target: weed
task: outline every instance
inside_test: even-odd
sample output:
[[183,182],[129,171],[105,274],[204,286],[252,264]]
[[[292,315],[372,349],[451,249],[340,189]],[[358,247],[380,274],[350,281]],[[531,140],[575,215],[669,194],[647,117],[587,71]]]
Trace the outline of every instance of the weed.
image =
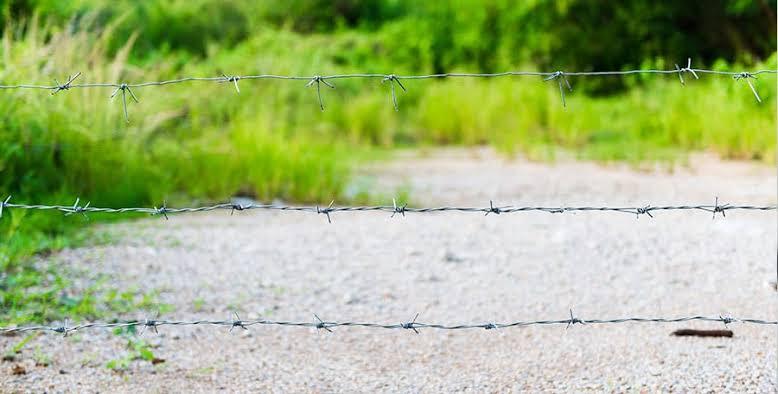
[[199,297],[194,300],[193,301],[193,311],[198,312],[202,311],[205,305],[205,300]]
[[33,354],[33,360],[35,361],[35,365],[42,367],[47,367],[51,364],[52,360],[50,355],[41,351],[40,346],[36,346],[35,350]]
[[4,353],[2,357],[3,361],[13,361],[16,357],[29,342],[36,337],[37,337],[38,333],[34,332],[29,334],[28,334],[20,341],[14,345]]
[[119,357],[108,361],[106,364],[106,368],[119,372],[128,370],[132,362],[137,360],[150,363],[156,365],[164,362],[166,360],[156,357],[152,349],[151,345],[138,336],[135,327],[131,327],[115,329],[114,333],[126,339],[126,353]]

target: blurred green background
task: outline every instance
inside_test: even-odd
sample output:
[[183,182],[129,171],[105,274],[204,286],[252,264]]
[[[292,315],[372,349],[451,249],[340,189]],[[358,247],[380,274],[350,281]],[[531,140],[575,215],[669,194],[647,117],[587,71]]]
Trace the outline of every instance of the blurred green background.
[[[707,74],[682,86],[676,75],[640,75],[628,77],[569,78],[575,91],[567,96],[567,108],[562,108],[557,84],[533,77],[404,81],[408,93],[398,92],[400,112],[393,110],[389,87],[378,80],[334,80],[337,89],[323,89],[326,112],[320,112],[314,89],[304,89],[305,81],[241,81],[238,95],[231,84],[188,84],[133,89],[141,103],[129,103],[130,123],[125,122],[120,100],[108,100],[112,89],[77,89],[55,94],[37,90],[0,90],[0,196],[12,195],[15,202],[68,204],[78,196],[96,206],[154,206],[166,199],[171,206],[224,199],[237,195],[302,202],[362,202],[380,197],[349,187],[352,168],[367,160],[389,157],[396,148],[491,145],[508,156],[519,154],[533,160],[551,160],[560,155],[606,162],[683,164],[688,152],[710,151],[724,158],[775,163],[776,76],[762,74],[755,83],[763,102],[758,105],[745,82]],[[30,83],[47,85],[82,71],[78,82],[142,82],[186,76],[212,76],[242,74],[322,75],[357,72],[408,74],[450,72],[496,72],[509,70],[594,71],[651,68],[671,69],[692,57],[694,67],[733,71],[776,68],[776,4],[762,0],[713,0],[702,2],[563,0],[421,2],[408,0],[289,0],[285,1],[183,0],[0,0],[2,19],[0,84]],[[29,264],[33,254],[81,242],[83,232],[67,231],[84,225],[81,217],[9,211],[0,220],[0,292],[4,318],[14,321],[47,320],[69,313],[95,317],[101,309],[131,308],[135,294],[115,294],[106,305],[106,292],[73,292],[63,272]]]

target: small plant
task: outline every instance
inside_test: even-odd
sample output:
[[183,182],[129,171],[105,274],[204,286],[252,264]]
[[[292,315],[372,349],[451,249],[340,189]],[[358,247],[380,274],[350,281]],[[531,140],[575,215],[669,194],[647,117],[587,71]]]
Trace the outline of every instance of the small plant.
[[51,363],[51,356],[48,354],[41,351],[40,346],[36,346],[35,350],[33,354],[33,360],[35,361],[35,365],[41,367],[48,367]]
[[166,360],[156,357],[150,344],[138,336],[136,328],[133,326],[125,328],[119,328],[114,331],[116,335],[121,336],[127,339],[127,351],[123,356],[111,360],[106,363],[106,368],[119,372],[127,370],[130,366],[132,362],[138,360],[148,362],[154,365],[164,362]]
[[21,353],[23,347],[38,335],[37,331],[27,335],[23,339],[6,351],[3,355],[2,360],[5,361],[14,361],[17,354]]
[[199,312],[202,311],[205,305],[205,301],[203,298],[197,297],[193,302],[193,308],[195,312]]

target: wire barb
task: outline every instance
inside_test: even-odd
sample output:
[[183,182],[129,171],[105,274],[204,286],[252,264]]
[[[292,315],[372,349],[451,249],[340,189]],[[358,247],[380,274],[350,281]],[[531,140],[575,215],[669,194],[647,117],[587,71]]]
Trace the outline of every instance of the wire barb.
[[585,325],[586,321],[583,320],[575,317],[573,313],[572,309],[569,310],[570,315],[570,319],[568,321],[567,319],[567,324],[566,329],[569,329],[572,325],[576,324],[580,324]]
[[490,205],[490,206],[487,210],[486,208],[486,212],[484,216],[486,216],[491,213],[493,213],[497,215],[499,215],[502,211],[500,207],[495,207],[492,200],[489,201]]
[[126,93],[128,92],[133,100],[137,103],[139,103],[139,101],[130,88],[128,84],[122,83],[113,92],[110,97],[112,100],[117,94],[117,93],[121,91],[124,112],[125,118],[127,123],[129,123],[129,119],[128,115]]
[[321,209],[317,204],[316,208],[316,212],[319,214],[325,214],[329,223],[331,224],[332,223],[331,219],[330,214],[333,210],[334,200],[332,200],[328,207],[323,209]]
[[326,77],[316,75],[316,76],[312,77],[311,80],[304,86],[308,87],[312,86],[315,82],[316,85],[317,95],[320,106],[321,111],[324,112],[324,106],[321,94],[321,88],[320,90],[321,83],[325,84],[328,87],[335,89],[335,86],[326,81]]
[[236,210],[238,211],[242,211],[246,209],[242,204],[232,204],[231,209],[230,216],[234,216],[233,215]]
[[3,211],[6,206],[8,206],[9,202],[11,198],[11,195],[9,195],[4,201],[0,202],[0,218],[2,218]]
[[82,214],[84,218],[88,220],[88,218],[86,214],[91,203],[92,202],[87,202],[83,207],[79,206],[80,198],[76,198],[76,200],[74,204],[70,209],[65,211],[65,216],[69,216],[73,214],[81,213]]
[[729,204],[719,205],[718,203],[719,199],[720,198],[716,197],[714,206],[712,210],[713,215],[711,216],[714,220],[716,216],[716,213],[720,212],[724,218],[725,216],[726,218],[726,213],[725,211],[730,208]]
[[398,102],[396,97],[395,88],[395,83],[404,91],[402,92],[407,92],[406,88],[403,85],[398,77],[394,74],[391,74],[384,77],[381,82],[383,83],[388,81],[391,87],[392,99],[395,111],[399,111]]
[[227,82],[231,82],[233,83],[237,93],[240,94],[240,90],[238,85],[238,81],[242,78],[239,76],[227,76],[226,74],[222,74],[224,80],[218,81],[221,83]]
[[421,333],[416,329],[415,324],[416,326],[416,321],[419,315],[419,313],[417,313],[411,322],[401,323],[401,327],[404,329],[410,329],[412,330],[417,334]]
[[145,333],[147,329],[149,329],[156,334],[158,334],[158,330],[157,327],[161,322],[151,319],[144,319],[142,328],[139,334],[141,337]]
[[[408,204],[406,202],[404,205],[400,206],[397,205],[396,199],[392,198],[393,206],[393,210],[392,214],[389,218],[394,218],[397,213],[401,214],[404,218],[405,216],[405,212]],[[1,208],[0,210],[0,215],[1,213]]]
[[728,324],[738,321],[737,319],[733,318],[730,316],[726,316],[719,315],[719,317],[724,325],[726,326],[724,327],[728,327]]
[[77,72],[77,73],[73,75],[68,77],[67,81],[63,84],[60,84],[58,80],[56,78],[55,81],[56,85],[53,89],[51,95],[53,95],[61,91],[69,90],[72,86],[71,86],[74,81],[81,75],[81,72]]
[[674,64],[677,71],[681,84],[685,86],[685,82],[683,77],[683,73],[688,72],[692,74],[695,78],[695,79],[699,79],[698,75],[697,74],[694,69],[691,68],[691,58],[687,58],[687,67],[680,68],[678,64]]
[[67,337],[68,333],[71,331],[75,331],[76,328],[71,329],[70,327],[69,329],[69,320],[67,319],[66,318],[61,326],[56,326],[51,328],[51,331],[63,334],[63,337]]
[[653,216],[650,211],[652,210],[652,208],[649,204],[645,206],[636,208],[636,218],[640,218],[640,215],[645,214],[652,218],[653,218]]
[[745,80],[750,88],[756,99],[758,103],[761,103],[762,101],[753,84],[750,79],[757,79],[757,77],[751,73],[747,72],[742,72],[734,76],[735,81],[736,80]]
[[328,324],[324,321],[315,313],[314,312],[314,316],[316,320],[314,323],[316,325],[314,326],[317,330],[323,329],[331,333],[333,332],[328,326]]
[[229,331],[231,334],[233,330],[233,329],[237,327],[241,328],[244,330],[248,330],[248,329],[244,324],[244,323],[240,318],[237,312],[233,312],[235,318],[231,321],[231,325]]
[[152,212],[152,216],[161,215],[166,219],[164,220],[169,220],[169,218],[167,214],[169,210],[167,207],[166,201],[163,201],[163,205],[160,208],[154,207],[154,211]]
[[543,80],[546,81],[553,80],[557,80],[560,92],[562,104],[563,104],[563,108],[566,108],[565,91],[564,93],[563,80],[566,85],[569,91],[572,92],[572,88],[567,78],[565,73],[562,71],[556,71]]

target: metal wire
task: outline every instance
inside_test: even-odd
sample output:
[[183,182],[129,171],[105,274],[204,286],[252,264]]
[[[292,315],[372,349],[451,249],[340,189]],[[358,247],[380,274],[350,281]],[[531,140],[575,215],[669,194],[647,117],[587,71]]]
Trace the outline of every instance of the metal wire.
[[446,73],[419,75],[406,75],[367,73],[303,76],[293,76],[269,74],[249,75],[225,75],[214,77],[184,77],[168,80],[131,83],[121,82],[73,83],[82,73],[77,73],[69,77],[65,83],[61,84],[56,80],[54,85],[21,84],[0,85],[0,89],[33,89],[50,90],[54,94],[61,91],[83,88],[114,88],[111,99],[121,92],[123,107],[126,120],[129,122],[126,97],[128,93],[134,101],[139,102],[132,89],[156,86],[164,86],[184,83],[201,82],[232,83],[239,95],[238,80],[267,80],[308,81],[306,87],[315,86],[320,109],[325,110],[321,92],[321,84],[333,89],[334,85],[328,81],[344,79],[379,79],[383,82],[389,82],[394,109],[399,110],[395,89],[396,83],[403,91],[407,90],[400,80],[416,80],[454,78],[484,78],[530,76],[543,77],[546,82],[556,80],[559,86],[562,105],[566,107],[564,87],[572,92],[572,86],[566,77],[582,77],[619,76],[641,74],[678,74],[681,83],[685,85],[684,74],[691,74],[695,79],[699,79],[699,74],[707,74],[733,77],[736,80],[746,80],[758,103],[762,101],[751,80],[762,74],[777,74],[778,70],[726,71],[692,68],[690,57],[685,68],[675,65],[675,69],[666,70],[652,69],[641,69],[617,71],[588,71],[568,72],[559,70],[551,72],[529,71],[510,71],[494,73]]
[[659,318],[629,317],[610,319],[585,319],[576,317],[571,309],[569,318],[554,320],[539,320],[517,321],[505,323],[447,324],[417,322],[418,314],[411,321],[396,323],[357,322],[349,321],[327,321],[314,314],[314,321],[280,321],[260,319],[250,320],[241,320],[236,312],[234,319],[226,320],[192,320],[188,321],[149,319],[109,322],[91,322],[70,326],[67,320],[62,325],[47,325],[8,327],[0,327],[0,333],[20,333],[34,331],[42,331],[65,334],[90,329],[95,329],[141,327],[141,335],[147,328],[157,333],[157,328],[163,326],[205,326],[228,327],[230,332],[236,328],[247,329],[251,326],[258,325],[280,326],[285,327],[303,327],[321,329],[332,332],[332,328],[341,327],[353,327],[391,329],[406,329],[419,333],[418,329],[458,330],[483,329],[487,330],[540,325],[564,325],[568,328],[574,324],[590,325],[632,323],[675,323],[693,321],[720,322],[726,325],[735,322],[760,325],[778,325],[778,321],[748,318],[735,318],[726,316],[708,317],[699,315],[673,318]]
[[571,206],[553,207],[531,206],[496,206],[491,200],[488,207],[460,207],[452,206],[430,207],[408,207],[407,204],[399,205],[394,201],[392,206],[334,206],[334,201],[325,207],[317,206],[299,206],[268,204],[248,204],[226,203],[199,207],[169,208],[164,204],[160,207],[132,207],[116,208],[94,207],[87,203],[82,206],[78,197],[73,205],[11,204],[10,196],[0,203],[0,219],[4,211],[11,209],[55,211],[63,212],[66,216],[75,214],[100,213],[118,214],[125,213],[144,213],[152,215],[160,215],[168,220],[168,214],[183,213],[195,213],[219,210],[239,211],[250,210],[274,210],[288,212],[305,212],[325,215],[331,224],[331,213],[344,212],[388,212],[393,217],[398,214],[403,216],[407,213],[429,213],[452,212],[496,214],[535,212],[555,213],[596,212],[613,212],[637,215],[647,215],[653,218],[652,212],[663,211],[701,211],[712,213],[714,219],[718,212],[725,216],[727,211],[739,210],[762,211],[772,211],[778,208],[774,205],[763,206],[719,204],[717,196],[713,205],[681,205],[624,207],[608,206]]

